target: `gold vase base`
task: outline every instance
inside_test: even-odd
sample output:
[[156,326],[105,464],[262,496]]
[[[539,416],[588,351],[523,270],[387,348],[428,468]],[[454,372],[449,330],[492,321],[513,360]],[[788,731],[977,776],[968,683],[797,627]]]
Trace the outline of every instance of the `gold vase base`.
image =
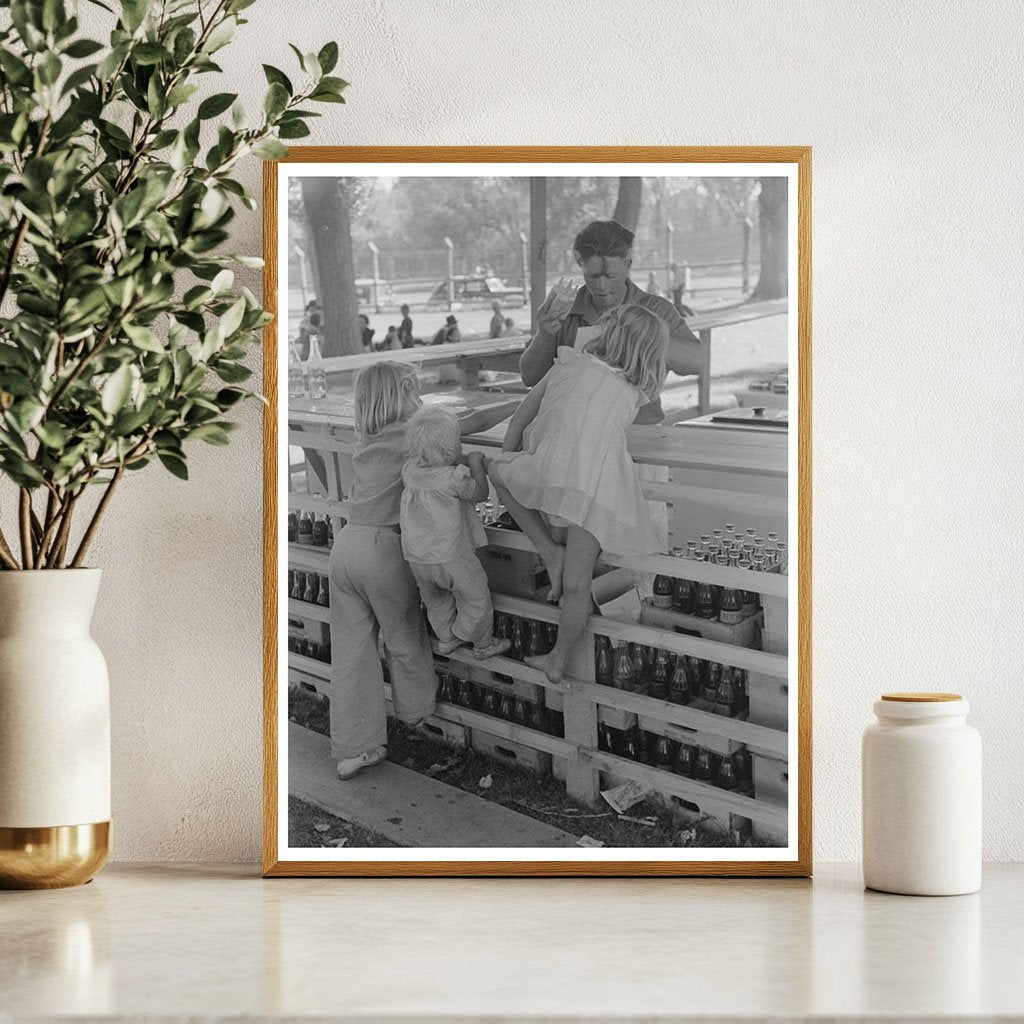
[[77,825],[21,828],[0,826],[0,889],[44,889],[77,886],[92,880],[108,861],[110,849],[111,821]]

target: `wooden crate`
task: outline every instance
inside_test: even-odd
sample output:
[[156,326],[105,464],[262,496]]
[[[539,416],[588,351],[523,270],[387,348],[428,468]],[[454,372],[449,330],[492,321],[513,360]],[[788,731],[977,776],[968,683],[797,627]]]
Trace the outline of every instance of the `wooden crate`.
[[[752,759],[755,797],[758,801],[775,806],[788,807],[788,762],[754,753]],[[753,834],[758,840],[771,842],[780,846],[786,846],[788,833],[786,829],[753,822]]]
[[762,649],[771,653],[788,655],[788,602],[786,598],[768,595],[763,595],[761,599],[763,608],[764,620],[764,627],[762,635]]
[[667,736],[674,741],[688,744],[697,747],[704,747],[719,756],[730,756],[742,748],[743,744],[735,740],[710,732],[670,723],[666,723],[652,717],[640,715],[638,724],[641,730]]
[[644,600],[641,611],[641,620],[643,624],[674,631],[736,646],[749,647],[757,647],[760,643],[763,617],[761,613],[757,613],[738,624],[732,625],[672,610],[655,607],[649,600]]
[[536,599],[546,592],[549,583],[547,572],[538,554],[534,551],[505,548],[493,544],[477,551],[480,561],[487,575],[491,592],[529,599]]
[[784,731],[788,731],[788,716],[789,700],[788,681],[756,672],[750,670],[747,674],[747,693],[749,701],[748,721],[754,724]]
[[506,765],[527,769],[542,775],[550,775],[552,768],[552,755],[535,749],[523,743],[513,741],[478,728],[471,728],[471,741],[472,748],[485,754]]
[[[438,715],[433,715],[426,719],[421,726],[422,733],[432,739],[458,749],[465,749],[469,744],[469,729],[458,723],[450,721]],[[440,705],[441,709],[446,705]]]

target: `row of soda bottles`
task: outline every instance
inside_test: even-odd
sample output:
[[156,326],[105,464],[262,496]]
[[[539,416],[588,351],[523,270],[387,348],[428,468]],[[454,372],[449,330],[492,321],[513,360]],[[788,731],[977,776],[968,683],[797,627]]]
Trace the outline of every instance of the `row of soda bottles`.
[[712,704],[714,713],[726,717],[739,717],[749,709],[746,671],[695,657],[652,648],[638,643],[616,642],[614,650],[608,637],[599,634],[595,639],[595,678],[598,683],[682,705],[700,698]]
[[325,364],[321,353],[318,333],[311,329],[308,335],[309,349],[307,361],[303,362],[300,358],[296,340],[289,345],[288,379],[289,383],[289,398],[302,398],[307,396],[313,399],[324,398],[327,392]]
[[288,651],[326,663],[331,663],[331,644],[329,640],[320,642],[289,634],[288,639]]
[[[750,754],[742,747],[731,755],[719,755],[705,747],[678,741],[640,729],[636,724],[625,730],[616,729],[605,723],[600,724],[598,749],[725,789],[753,793]],[[560,736],[564,734],[564,720],[561,713],[546,707],[542,701],[533,701],[442,671],[439,675],[437,701],[467,708],[497,719],[506,720],[534,730]]]
[[[786,573],[788,562],[788,545],[773,531],[764,538],[751,528],[739,533],[731,523],[700,537],[699,541],[688,540],[685,548],[674,548],[671,553],[676,558],[738,568],[750,571]],[[652,605],[736,626],[760,610],[760,598],[757,592],[688,579],[683,576],[663,573],[656,576],[653,586]]]
[[322,517],[313,512],[301,511],[290,511],[288,515],[288,543],[297,543],[304,546],[325,547],[332,547],[334,538],[333,523],[329,515],[324,513]]
[[329,607],[329,581],[326,575],[289,569],[288,574],[289,598],[307,603]]

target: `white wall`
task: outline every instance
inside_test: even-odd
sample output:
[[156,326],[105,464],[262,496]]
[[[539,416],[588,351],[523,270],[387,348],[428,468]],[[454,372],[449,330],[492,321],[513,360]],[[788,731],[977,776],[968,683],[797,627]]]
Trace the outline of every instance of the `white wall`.
[[[1024,859],[1021,574],[1022,365],[1021,10],[1019,3],[615,2],[605,0],[328,2],[260,0],[222,62],[226,72],[215,89],[238,91],[254,109],[263,94],[262,61],[291,68],[290,40],[306,51],[335,38],[343,51],[338,73],[353,81],[348,106],[326,108],[309,142],[319,144],[808,144],[814,147],[814,559],[815,857],[824,861],[859,857],[859,738],[875,696],[885,689],[953,689],[969,696],[986,748],[986,857]],[[255,405],[231,448],[197,451],[188,486],[154,469],[129,481],[93,559],[107,570],[94,633],[108,656],[113,684],[115,856],[123,860],[256,860],[260,841],[261,700],[260,425]],[[260,251],[259,214],[240,217],[233,249]],[[255,187],[261,170],[253,163],[245,172]]]

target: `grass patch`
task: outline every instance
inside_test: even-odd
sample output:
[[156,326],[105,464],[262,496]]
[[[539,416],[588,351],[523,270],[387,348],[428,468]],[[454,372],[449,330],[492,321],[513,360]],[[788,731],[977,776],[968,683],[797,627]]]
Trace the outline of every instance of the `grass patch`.
[[380,835],[355,823],[343,820],[293,796],[289,796],[288,807],[288,822],[289,846],[297,848],[394,847],[399,845]]

